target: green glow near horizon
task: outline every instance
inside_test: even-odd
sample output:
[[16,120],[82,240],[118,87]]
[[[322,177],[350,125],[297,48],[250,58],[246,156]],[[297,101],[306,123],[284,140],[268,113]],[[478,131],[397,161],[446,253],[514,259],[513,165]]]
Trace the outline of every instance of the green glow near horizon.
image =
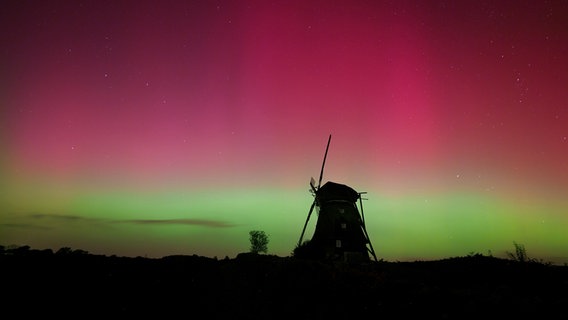
[[[160,193],[150,193],[115,190],[76,192],[65,201],[60,201],[63,194],[69,195],[70,189],[48,190],[43,196],[22,206],[22,195],[8,193],[14,200],[10,217],[10,223],[39,224],[34,234],[20,237],[21,241],[39,247],[68,246],[105,254],[112,250],[118,255],[135,255],[157,257],[172,254],[193,254],[222,257],[248,251],[248,230],[262,229],[270,235],[269,253],[284,256],[290,255],[298,240],[312,199],[308,193],[266,189],[235,191],[190,192],[185,190],[165,190]],[[517,204],[485,195],[451,194],[433,194],[395,197],[372,197],[364,203],[364,211],[368,232],[378,257],[387,260],[431,259],[464,255],[474,252],[505,257],[505,252],[513,250],[513,242],[525,244],[529,255],[545,259],[560,252],[568,241],[565,231],[568,227],[568,219],[561,214],[568,206],[561,201],[543,203]],[[224,227],[172,223],[154,224],[150,222],[174,219],[199,219],[228,225]],[[317,217],[314,212],[306,229],[305,239],[311,238]],[[49,215],[35,220],[26,215],[50,207]],[[131,220],[146,220],[150,223],[132,223]],[[4,227],[6,234],[10,234],[9,228]],[[140,242],[148,244],[140,247]],[[51,197],[59,198],[52,202]]]

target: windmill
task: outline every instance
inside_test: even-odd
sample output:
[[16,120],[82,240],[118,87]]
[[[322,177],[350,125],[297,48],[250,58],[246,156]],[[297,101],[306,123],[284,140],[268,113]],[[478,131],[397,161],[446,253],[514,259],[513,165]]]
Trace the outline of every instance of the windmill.
[[[298,249],[303,245],[303,237],[311,215],[315,207],[318,215],[316,226],[311,240],[306,243],[312,256],[325,259],[350,261],[361,260],[369,260],[370,253],[376,262],[377,259],[366,229],[361,196],[367,192],[358,192],[346,185],[330,181],[322,185],[323,172],[331,138],[331,133],[328,140],[317,186],[312,176],[310,183],[310,191],[314,197],[298,243]],[[360,212],[357,206],[359,202]]]

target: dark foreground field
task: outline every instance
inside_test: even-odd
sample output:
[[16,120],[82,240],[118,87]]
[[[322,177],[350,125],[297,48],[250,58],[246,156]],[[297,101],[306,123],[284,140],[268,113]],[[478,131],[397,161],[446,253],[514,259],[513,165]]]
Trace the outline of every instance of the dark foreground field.
[[568,315],[568,267],[531,262],[519,262],[480,255],[453,258],[435,261],[409,262],[376,262],[360,265],[334,264],[267,255],[240,254],[236,258],[219,260],[197,256],[169,256],[159,259],[118,257],[72,252],[64,254],[33,250],[14,250],[0,254],[0,266],[2,270],[2,314],[20,318],[26,316],[70,316],[81,318],[96,316],[113,317],[132,317],[143,316],[164,318],[309,319],[370,317],[375,319],[401,317],[470,319],[483,317],[564,318]]

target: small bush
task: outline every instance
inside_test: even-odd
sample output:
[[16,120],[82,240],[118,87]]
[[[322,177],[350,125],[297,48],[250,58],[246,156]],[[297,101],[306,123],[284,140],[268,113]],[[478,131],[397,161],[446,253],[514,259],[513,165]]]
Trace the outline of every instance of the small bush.
[[525,247],[524,245],[513,242],[513,243],[515,247],[515,252],[511,252],[507,251],[507,256],[512,260],[519,262],[528,262],[532,260],[528,258]]
[[302,244],[297,244],[292,253],[292,257],[296,258],[305,259],[319,259],[323,258],[323,256],[320,250],[309,240],[305,240]]

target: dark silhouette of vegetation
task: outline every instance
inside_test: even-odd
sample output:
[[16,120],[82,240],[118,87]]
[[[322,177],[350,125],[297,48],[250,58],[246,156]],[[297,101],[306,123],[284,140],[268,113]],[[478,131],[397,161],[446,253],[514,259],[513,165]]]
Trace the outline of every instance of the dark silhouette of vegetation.
[[510,259],[517,262],[524,263],[534,263],[551,265],[553,263],[549,262],[546,262],[541,259],[530,258],[527,254],[526,250],[524,245],[519,243],[513,242],[515,248],[514,252],[507,251],[506,253],[509,258]]
[[511,259],[515,261],[522,262],[527,262],[532,260],[528,258],[525,247],[524,245],[513,242],[515,248],[515,252],[506,251],[507,255],[507,256]]
[[267,253],[268,249],[269,237],[264,231],[258,230],[253,230],[249,232],[249,239],[251,244],[250,248],[250,252],[253,253],[257,254],[262,252]]
[[79,249],[75,249],[75,250],[69,247],[62,247],[55,253],[58,255],[85,255],[89,254],[89,252],[84,250]]
[[[507,258],[499,258],[472,252],[466,256],[430,261],[398,262],[381,261],[364,264],[325,263],[319,260],[242,253],[233,258],[217,259],[191,255],[177,255],[157,258],[105,256],[69,248],[36,250],[29,247],[0,246],[0,264],[3,272],[2,289],[7,293],[3,299],[3,312],[25,318],[58,316],[79,318],[86,315],[98,317],[147,317],[172,318],[188,312],[207,312],[208,317],[239,319],[291,319],[301,313],[303,318],[353,319],[358,318],[436,318],[477,319],[488,315],[503,319],[514,317],[552,318],[564,313],[568,301],[568,267],[533,263],[517,263]],[[301,257],[303,249],[309,250],[309,241],[293,252]]]
[[320,249],[319,251],[316,245],[315,247],[311,241],[312,240],[304,240],[301,245],[296,245],[296,246],[292,252],[291,256],[295,258],[304,259],[323,259],[324,257]]

